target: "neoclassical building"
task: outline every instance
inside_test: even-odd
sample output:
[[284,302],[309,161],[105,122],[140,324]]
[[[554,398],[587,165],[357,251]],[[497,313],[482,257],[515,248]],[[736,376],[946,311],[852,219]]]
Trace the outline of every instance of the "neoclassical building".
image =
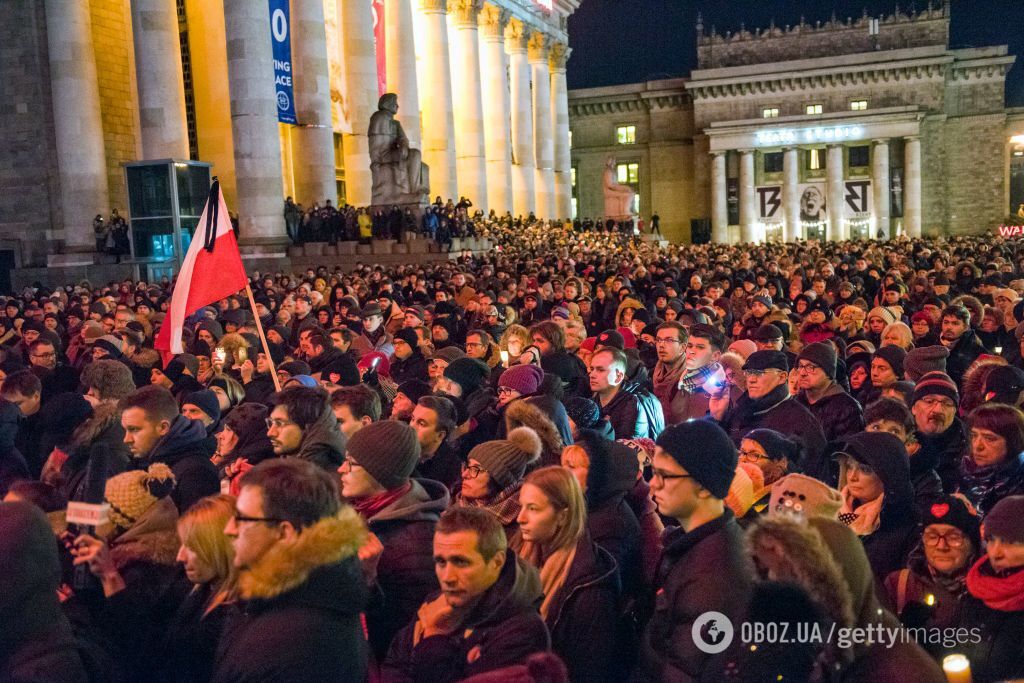
[[1005,76],[1015,59],[1005,45],[957,49],[949,48],[949,2],[919,12],[806,23],[721,34],[697,21],[697,68],[685,79],[570,92],[570,125],[573,135],[574,194],[578,215],[596,218],[601,212],[600,177],[594,170],[614,155],[620,181],[636,185],[642,215],[658,212],[669,238],[741,242],[814,237],[830,239],[884,235],[952,234],[993,229],[1024,200],[1024,112],[1004,107]]
[[[566,74],[568,18],[580,0],[283,0],[233,0],[6,0],[0,4],[1,78],[5,85],[0,117],[0,267],[88,267],[94,260],[93,216],[128,206],[123,163],[151,159],[200,160],[212,164],[232,210],[238,211],[244,256],[263,259],[283,258],[287,242],[282,217],[282,199],[289,194],[305,206],[328,199],[364,206],[372,200],[366,127],[383,91],[398,93],[402,128],[430,166],[431,196],[470,198],[478,209],[568,217],[571,191]],[[279,59],[271,42],[290,37],[290,64]],[[294,109],[295,124],[279,122],[279,105]],[[283,82],[291,89],[285,103],[276,89]],[[274,5],[285,8],[271,20]]]

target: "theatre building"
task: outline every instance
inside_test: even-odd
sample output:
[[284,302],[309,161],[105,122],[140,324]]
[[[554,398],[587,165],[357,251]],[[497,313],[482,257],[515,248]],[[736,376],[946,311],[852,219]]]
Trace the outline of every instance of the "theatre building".
[[570,92],[570,125],[573,135],[574,198],[580,216],[598,217],[602,211],[600,167],[614,155],[618,181],[636,186],[641,215],[657,212],[669,239],[724,242],[751,242],[803,238],[841,239],[899,235],[945,235],[993,230],[1023,201],[1024,115],[1004,106],[1005,75],[1014,62],[1005,45],[958,49],[949,48],[949,2],[916,13],[842,19],[721,34],[697,21],[697,69],[685,79]]

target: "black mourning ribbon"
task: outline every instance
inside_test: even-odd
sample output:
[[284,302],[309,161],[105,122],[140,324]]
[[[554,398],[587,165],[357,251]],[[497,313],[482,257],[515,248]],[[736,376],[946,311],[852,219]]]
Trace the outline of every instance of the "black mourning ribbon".
[[207,202],[206,220],[204,236],[204,247],[208,253],[212,253],[214,249],[219,215],[219,179],[215,176],[212,183]]

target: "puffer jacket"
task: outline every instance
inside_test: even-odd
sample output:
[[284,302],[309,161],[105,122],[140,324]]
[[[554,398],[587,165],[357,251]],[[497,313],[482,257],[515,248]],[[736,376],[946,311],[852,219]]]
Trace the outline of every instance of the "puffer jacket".
[[593,398],[601,407],[601,414],[612,426],[616,439],[627,439],[636,437],[655,439],[665,428],[664,418],[661,404],[656,396],[635,383],[624,383],[613,399],[606,405],[601,405],[598,397]]
[[946,360],[946,372],[960,387],[964,376],[970,366],[978,357],[987,352],[973,330],[968,328],[949,351],[949,356]]
[[338,427],[336,417],[330,408],[326,408],[317,420],[305,428],[296,457],[310,461],[333,474],[341,464],[344,458],[345,446],[347,439]]
[[862,408],[859,402],[834,381],[822,397],[814,403],[810,403],[805,391],[799,392],[796,397],[797,401],[806,407],[818,421],[825,435],[826,441],[831,443],[863,430],[865,426]]

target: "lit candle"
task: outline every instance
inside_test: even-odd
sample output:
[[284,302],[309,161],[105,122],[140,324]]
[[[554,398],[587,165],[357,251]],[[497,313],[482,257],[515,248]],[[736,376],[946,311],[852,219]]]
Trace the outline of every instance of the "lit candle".
[[996,354],[998,355],[1002,353],[1002,347],[1000,346],[996,346],[995,349],[994,348]]
[[507,367],[508,366],[509,352],[504,350],[503,349],[500,353],[502,364]]
[[959,654],[952,654],[944,658],[942,664],[948,683],[971,683],[971,678],[970,663],[966,656]]
[[935,596],[932,594],[928,594],[925,599],[925,604],[930,607],[934,606],[936,602]]

